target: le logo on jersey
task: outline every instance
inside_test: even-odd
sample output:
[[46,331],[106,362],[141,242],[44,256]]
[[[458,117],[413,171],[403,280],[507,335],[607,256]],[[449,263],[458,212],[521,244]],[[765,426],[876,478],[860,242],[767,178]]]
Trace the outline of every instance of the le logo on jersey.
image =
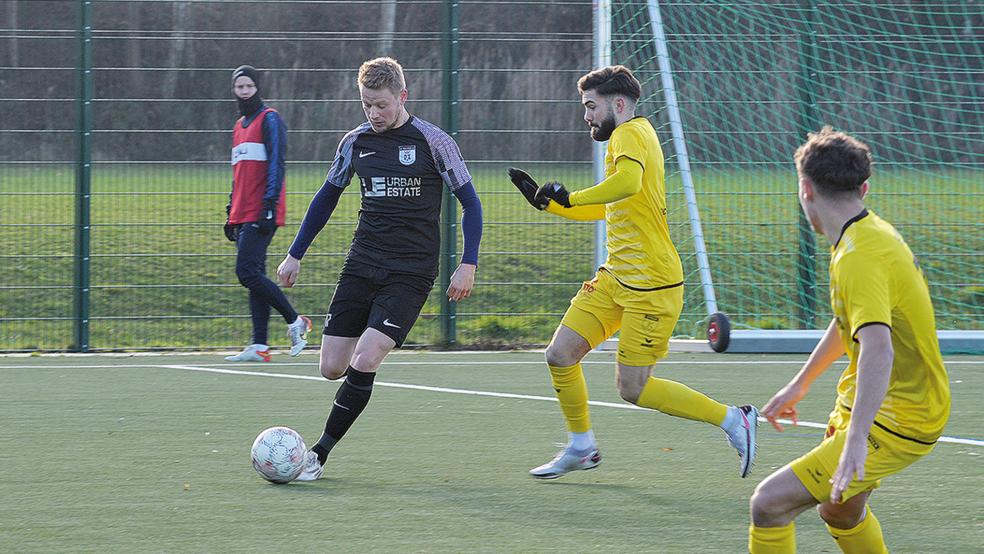
[[411,165],[415,162],[416,156],[416,152],[415,145],[400,145],[399,148],[399,159],[400,163],[407,166]]
[[395,198],[418,197],[422,197],[422,179],[419,177],[373,177],[367,178],[359,176],[365,198],[366,197],[384,197]]

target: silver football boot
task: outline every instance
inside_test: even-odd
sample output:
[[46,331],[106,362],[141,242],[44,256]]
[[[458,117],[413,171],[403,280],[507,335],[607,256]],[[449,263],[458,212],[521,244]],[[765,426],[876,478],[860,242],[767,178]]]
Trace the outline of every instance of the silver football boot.
[[324,465],[320,463],[317,455],[313,450],[308,450],[305,454],[305,464],[301,474],[295,479],[299,481],[314,481],[318,479],[323,475]]
[[593,469],[601,463],[601,457],[598,449],[594,448],[581,452],[575,451],[571,446],[567,446],[561,451],[549,462],[528,471],[532,477],[538,479],[556,479],[572,471]]

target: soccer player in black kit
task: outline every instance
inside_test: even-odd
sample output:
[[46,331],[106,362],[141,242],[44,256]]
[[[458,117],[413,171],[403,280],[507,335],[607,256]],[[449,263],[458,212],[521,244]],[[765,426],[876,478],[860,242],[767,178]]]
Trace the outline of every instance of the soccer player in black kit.
[[438,274],[440,241],[439,219],[444,186],[455,195],[462,207],[463,254],[446,293],[451,301],[458,301],[471,295],[482,230],[482,206],[455,141],[439,127],[409,114],[405,107],[408,95],[402,67],[392,58],[378,58],[365,62],[359,69],[358,84],[367,122],[347,133],[341,140],[323,186],[314,197],[287,255],[277,271],[283,285],[291,288],[298,278],[302,256],[334,211],[343,190],[356,175],[361,186],[361,207],[357,228],[326,317],[320,357],[320,373],[329,380],[346,377],[337,392],[322,436],[306,455],[305,467],[298,479],[306,482],[320,478],[328,454],[364,409],[370,398],[376,372],[386,355],[396,346],[401,346],[419,314]]

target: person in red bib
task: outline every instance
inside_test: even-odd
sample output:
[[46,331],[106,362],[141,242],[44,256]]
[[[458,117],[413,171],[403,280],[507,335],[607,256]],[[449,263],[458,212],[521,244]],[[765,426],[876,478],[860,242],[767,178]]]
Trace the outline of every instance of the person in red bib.
[[231,161],[233,172],[233,184],[229,203],[226,207],[227,219],[224,229],[226,237],[237,244],[236,273],[240,283],[249,290],[249,303],[252,321],[252,343],[240,353],[224,358],[229,361],[269,361],[268,328],[271,306],[285,318],[290,346],[290,356],[297,356],[307,344],[307,333],[311,327],[310,320],[296,312],[285,295],[275,283],[266,276],[265,267],[267,249],[278,227],[285,225],[286,209],[285,183],[286,127],[277,111],[264,105],[259,90],[259,73],[253,66],[242,65],[233,72],[232,83],[241,116],[234,125]]

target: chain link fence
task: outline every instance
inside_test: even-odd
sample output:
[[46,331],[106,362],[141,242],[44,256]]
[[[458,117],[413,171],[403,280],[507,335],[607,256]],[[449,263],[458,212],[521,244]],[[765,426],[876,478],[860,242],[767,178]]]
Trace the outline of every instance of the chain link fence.
[[[240,0],[139,1],[11,0],[0,6],[0,212],[0,350],[236,348],[250,336],[247,297],[234,274],[235,247],[223,237],[224,208],[231,184],[229,151],[236,112],[230,70],[246,62],[262,70],[261,93],[288,123],[288,221],[269,248],[268,273],[281,261],[312,196],[320,186],[342,134],[364,121],[355,81],[358,65],[372,57],[391,54],[406,68],[412,113],[446,128],[458,141],[484,205],[485,229],[475,294],[455,307],[445,302],[440,280],[407,344],[488,347],[545,343],[580,283],[594,273],[594,226],[535,213],[515,192],[504,173],[510,165],[523,167],[542,180],[559,180],[576,189],[592,184],[591,142],[583,121],[575,80],[592,67],[592,3],[584,1],[294,1]],[[982,133],[981,16],[974,2],[940,4],[936,11],[884,3],[858,8],[819,2],[661,2],[720,306],[746,328],[823,326],[826,254],[803,249],[790,155],[806,130],[822,120],[863,135],[894,171],[888,182],[906,185],[872,199],[878,212],[898,224],[926,265],[944,327],[983,328],[980,226]],[[652,119],[664,143],[674,238],[687,266],[687,298],[678,334],[697,335],[705,314],[662,95],[646,2],[613,3],[612,60],[635,68],[644,84],[643,114]],[[358,216],[358,191],[351,187],[304,260],[300,283],[287,293],[297,309],[319,321],[328,304]],[[444,265],[453,267],[460,245],[457,202],[446,201]],[[802,120],[803,82],[816,81],[814,120]],[[805,26],[818,13],[823,25]]]
[[[234,273],[235,247],[223,238],[224,209],[231,183],[228,155],[236,112],[230,84],[231,69],[246,62],[262,70],[261,92],[269,105],[279,109],[288,127],[288,225],[278,232],[269,250],[268,273],[282,258],[315,191],[320,187],[340,136],[364,120],[355,83],[357,67],[378,54],[395,56],[406,68],[412,114],[446,127],[458,140],[484,202],[486,226],[476,294],[455,309],[442,302],[444,286],[439,282],[407,344],[459,343],[472,346],[545,342],[576,285],[591,272],[591,228],[539,218],[511,189],[504,168],[518,164],[543,175],[587,185],[591,144],[580,120],[575,81],[590,66],[591,6],[583,2],[312,2],[232,1],[139,2],[53,1],[7,2],[1,10],[0,101],[9,117],[0,132],[0,242],[4,247],[0,284],[0,350],[49,350],[233,347],[248,340],[248,300]],[[304,260],[301,281],[288,295],[300,312],[317,316],[326,310],[358,216],[358,189],[350,189]],[[446,235],[458,234],[456,202],[451,199]],[[565,32],[543,32],[544,24]]]

